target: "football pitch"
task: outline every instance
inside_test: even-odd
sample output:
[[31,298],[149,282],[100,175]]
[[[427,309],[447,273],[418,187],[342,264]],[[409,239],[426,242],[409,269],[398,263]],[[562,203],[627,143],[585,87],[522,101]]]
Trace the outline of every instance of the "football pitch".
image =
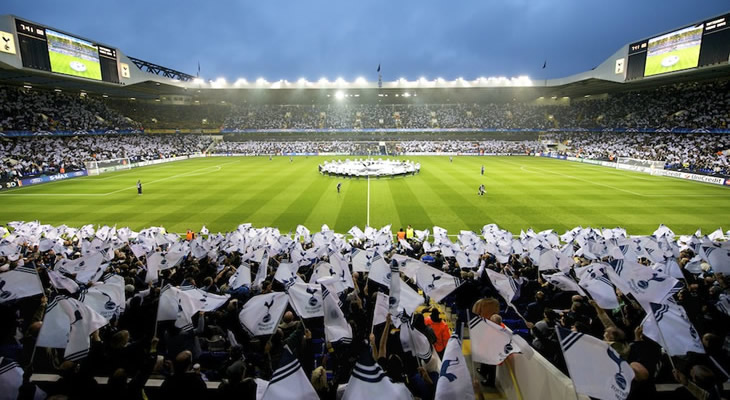
[[[479,232],[483,225],[494,223],[515,233],[531,227],[536,230],[554,229],[560,233],[577,226],[624,227],[631,234],[651,234],[661,222],[680,234],[689,234],[700,228],[706,233],[719,228],[730,229],[730,188],[552,159],[529,157],[492,157],[458,156],[451,163],[448,157],[407,157],[422,164],[420,174],[403,178],[351,179],[323,176],[318,173],[317,165],[331,157],[276,157],[215,157],[194,159],[20,188],[0,193],[0,222],[20,220],[79,227],[86,224],[128,226],[136,230],[151,226],[163,226],[172,232],[184,232],[188,228],[198,230],[205,224],[211,232],[232,230],[241,223],[252,223],[255,227],[273,226],[285,233],[301,224],[316,232],[324,224],[343,234],[354,225],[380,227],[391,224],[394,231],[409,224],[418,230],[440,225],[454,235],[463,229]],[[144,194],[138,197],[135,185],[138,179],[142,181]],[[485,184],[487,195],[482,197],[476,194],[479,184]],[[342,181],[342,192],[338,194],[335,187]],[[484,176],[479,175],[482,164],[486,167]]]
[[[647,57],[645,67],[645,76],[648,76],[676,71],[697,67],[699,58],[700,45],[671,51],[658,55]],[[676,63],[668,67],[662,66],[662,62],[666,57],[677,56],[678,60]]]

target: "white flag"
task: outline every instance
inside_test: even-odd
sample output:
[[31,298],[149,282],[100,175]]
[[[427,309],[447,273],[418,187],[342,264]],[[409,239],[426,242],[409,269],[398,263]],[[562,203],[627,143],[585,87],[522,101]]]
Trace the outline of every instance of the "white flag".
[[581,296],[585,296],[585,292],[583,290],[573,279],[562,272],[561,272],[550,275],[542,274],[543,278],[553,285],[562,290],[567,292],[574,291],[581,295]]
[[36,345],[41,347],[60,348],[65,348],[64,359],[75,361],[82,359],[88,354],[90,343],[89,335],[109,322],[106,319],[87,306],[75,299],[57,295],[46,307],[46,313],[38,337]]
[[323,302],[321,289],[321,285],[317,284],[309,284],[302,282],[297,282],[288,287],[289,300],[299,316],[305,319],[324,316],[323,309]]
[[596,269],[587,274],[580,280],[579,285],[588,292],[598,305],[600,307],[604,309],[614,309],[619,307],[619,303],[616,296],[615,289],[608,277],[596,268]]
[[475,361],[491,365],[499,365],[512,353],[520,352],[519,348],[513,341],[513,334],[505,328],[481,317],[473,315],[469,323],[472,352],[472,356]]
[[495,288],[507,303],[509,304],[516,299],[519,291],[516,282],[510,277],[487,268],[486,271],[490,280]]
[[22,267],[18,267],[14,269],[0,274],[0,303],[6,302],[36,295],[44,293],[39,277],[35,268]]
[[375,254],[374,250],[370,249],[367,250],[355,249],[352,254],[352,266],[353,272],[369,272],[374,258]]
[[403,399],[412,399],[412,395],[406,386],[402,383],[395,383],[389,378],[378,364],[373,359],[369,348],[367,351],[363,351],[353,370],[347,386],[343,395],[342,400],[361,400],[384,399],[400,400]]
[[86,290],[79,295],[79,301],[85,304],[108,320],[115,316],[118,316],[124,309],[126,305],[125,301],[124,280],[121,276],[115,275],[111,275],[106,277],[103,283],[96,284]]
[[108,321],[101,315],[82,303],[75,299],[68,298],[61,301],[60,306],[65,311],[69,318],[70,324],[70,329],[68,337],[68,342],[65,348],[64,355],[64,360],[77,361],[88,356],[90,344],[90,340],[89,336],[95,331],[108,324]]
[[712,268],[715,273],[721,272],[726,275],[730,274],[730,249],[726,249],[703,245],[702,247],[701,247],[706,256],[705,258]]
[[261,287],[262,284],[267,276],[268,262],[269,259],[268,252],[265,251],[263,257],[260,262],[258,268],[253,284],[253,286],[257,287]]
[[440,302],[445,297],[455,290],[455,289],[462,284],[460,279],[428,266],[422,266],[417,270],[416,284],[423,290],[425,294],[436,302]]
[[298,360],[291,352],[286,345],[280,360],[280,366],[274,372],[263,396],[263,400],[289,400],[294,398],[302,400],[319,400],[319,396],[313,387]]
[[391,280],[391,272],[389,264],[385,262],[381,255],[376,255],[372,260],[371,265],[368,276],[368,279],[372,280],[384,286],[389,287]]
[[435,400],[473,400],[475,396],[468,367],[462,352],[461,342],[456,336],[452,336],[449,340],[444,353],[439,376],[436,387],[435,396]]
[[23,376],[24,372],[17,363],[6,357],[0,357],[0,400],[17,400],[20,388],[23,382]]
[[663,346],[670,356],[681,356],[691,352],[704,354],[705,351],[701,341],[701,337],[687,317],[683,307],[673,302],[667,302],[663,304],[650,303],[651,309],[654,315],[647,315],[642,323],[643,327],[643,334],[650,338],[657,343]]
[[624,293],[631,293],[642,306],[645,310],[649,311],[649,302],[661,303],[670,295],[678,290],[681,286],[676,279],[635,262],[627,260],[615,260],[610,263],[611,268],[605,268],[611,282]]
[[576,332],[572,332],[561,328],[556,328],[566,363],[577,392],[594,398],[623,400],[628,396],[634,376],[634,372],[627,361],[622,360],[618,353],[605,342],[592,336]]
[[239,319],[243,327],[248,331],[251,336],[269,335],[274,333],[283,314],[288,304],[288,298],[286,293],[280,292],[272,292],[274,293],[263,294],[255,296],[245,303],[239,315]]
[[242,286],[251,286],[251,277],[250,268],[248,264],[242,263],[231,278],[229,280],[229,285],[232,289],[236,289]]
[[198,303],[198,311],[209,312],[218,309],[226,303],[231,296],[227,294],[219,295],[207,292],[199,288],[192,286],[183,286],[180,288],[183,294],[189,296],[193,301]]
[[336,298],[336,293],[332,293],[332,285],[327,285],[323,284],[322,287],[323,294],[325,335],[327,341],[332,343],[340,341],[343,343],[350,343],[352,340],[352,332],[351,327],[345,318],[338,305],[338,301]]
[[298,267],[294,264],[290,263],[283,263],[283,262],[278,265],[274,277],[275,280],[281,282],[286,288],[295,283],[304,283],[300,277],[297,274]]
[[379,291],[376,295],[376,300],[373,317],[372,324],[373,328],[376,325],[386,322],[388,311],[389,296]]
[[178,288],[168,284],[161,289],[158,305],[157,321],[175,320],[175,327],[188,331],[193,329],[192,321],[193,315],[202,309],[202,305],[199,301],[195,301],[189,294]]

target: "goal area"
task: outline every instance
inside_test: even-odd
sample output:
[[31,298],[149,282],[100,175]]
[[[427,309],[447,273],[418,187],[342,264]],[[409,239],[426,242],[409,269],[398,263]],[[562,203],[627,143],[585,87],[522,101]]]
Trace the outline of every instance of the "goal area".
[[88,161],[84,162],[88,175],[97,175],[108,172],[131,169],[131,161],[127,158],[116,158],[116,159]]
[[642,172],[649,173],[653,175],[658,175],[664,169],[665,163],[662,161],[646,160],[633,158],[623,157],[617,157],[617,163],[616,168],[619,169],[629,170]]

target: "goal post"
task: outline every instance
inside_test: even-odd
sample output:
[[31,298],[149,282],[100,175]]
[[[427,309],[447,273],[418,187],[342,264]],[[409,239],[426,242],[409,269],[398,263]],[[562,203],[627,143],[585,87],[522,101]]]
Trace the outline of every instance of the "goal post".
[[656,175],[661,174],[661,172],[664,168],[665,164],[663,161],[647,160],[625,157],[617,157],[617,169],[631,170],[636,171],[648,173],[652,175]]
[[116,159],[88,161],[84,162],[86,167],[88,175],[97,175],[108,172],[131,169],[131,161],[127,158],[116,158]]

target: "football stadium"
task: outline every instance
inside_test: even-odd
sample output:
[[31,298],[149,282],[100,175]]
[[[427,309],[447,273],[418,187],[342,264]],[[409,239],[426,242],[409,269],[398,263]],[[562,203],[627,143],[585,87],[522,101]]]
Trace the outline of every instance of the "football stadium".
[[279,80],[208,78],[195,74],[128,55],[126,48],[21,15],[0,16],[0,399],[367,399],[729,399],[730,356],[730,202],[730,14],[711,15],[622,43],[595,68],[565,77],[386,78],[386,62],[373,64],[371,77]]

